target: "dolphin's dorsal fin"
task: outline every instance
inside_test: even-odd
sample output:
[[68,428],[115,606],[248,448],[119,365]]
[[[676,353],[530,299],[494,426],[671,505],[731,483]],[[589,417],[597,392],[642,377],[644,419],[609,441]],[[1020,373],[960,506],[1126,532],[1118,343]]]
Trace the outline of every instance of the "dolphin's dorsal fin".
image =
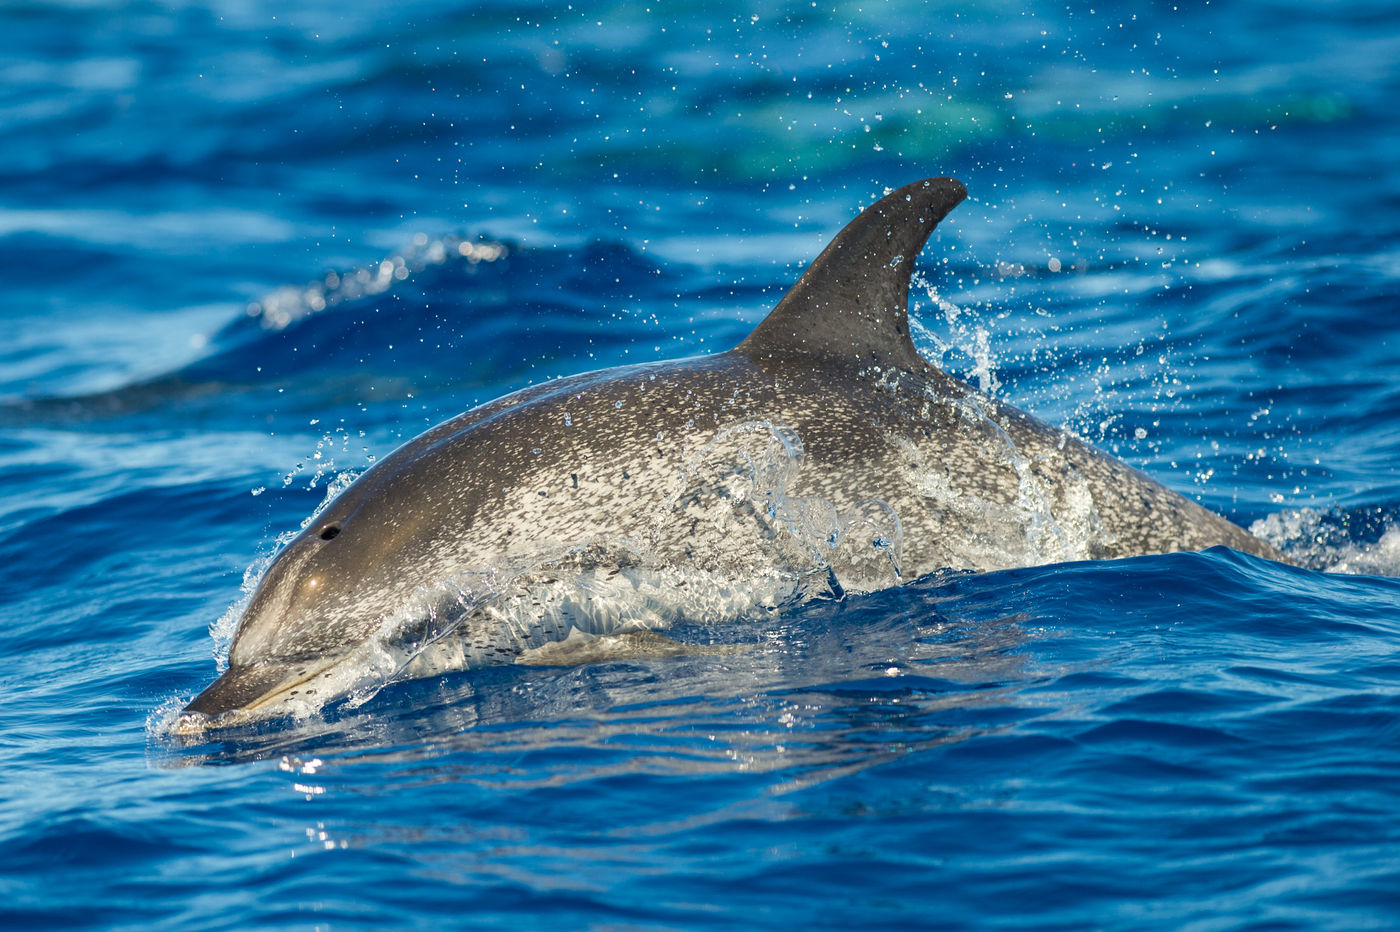
[[967,195],[964,185],[953,178],[931,178],[901,187],[863,211],[837,235],[778,304],[737,349],[751,355],[800,354],[853,357],[863,363],[914,366],[920,360],[909,335],[907,300],[914,260],[938,223]]

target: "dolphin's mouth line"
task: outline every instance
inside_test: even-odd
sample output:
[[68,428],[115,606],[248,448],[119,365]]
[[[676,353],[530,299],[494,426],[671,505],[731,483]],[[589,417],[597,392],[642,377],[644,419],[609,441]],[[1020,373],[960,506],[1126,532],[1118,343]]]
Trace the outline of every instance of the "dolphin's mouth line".
[[[275,689],[242,706],[240,710],[249,712],[259,709],[278,699],[295,687],[302,685],[319,676],[327,670],[337,665],[338,660],[329,662],[325,662],[311,670],[295,680],[284,682]],[[239,711],[237,708],[229,712]]]
[[[288,698],[288,693],[321,676],[339,664],[343,658],[338,657],[331,660],[321,659],[297,665],[286,664],[286,668],[299,670],[293,677],[280,679],[269,689],[260,692],[251,698],[229,703],[226,707],[208,711],[197,707],[202,699],[218,688],[223,678],[190,701],[169,728],[172,733],[190,736],[212,731],[238,727],[261,719],[260,711],[275,706]],[[244,669],[251,671],[268,668],[262,664]],[[318,707],[322,704],[314,701],[315,697],[308,696],[308,700]],[[333,696],[335,691],[329,690],[327,696]]]

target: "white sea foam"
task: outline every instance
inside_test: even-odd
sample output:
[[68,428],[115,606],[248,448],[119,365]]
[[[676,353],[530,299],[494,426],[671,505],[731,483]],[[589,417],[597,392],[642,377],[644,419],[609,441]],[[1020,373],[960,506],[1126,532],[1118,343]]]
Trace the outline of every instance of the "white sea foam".
[[1385,520],[1376,540],[1357,540],[1351,526],[1351,515],[1336,509],[1322,510],[1303,508],[1276,512],[1254,522],[1249,529],[1255,535],[1271,543],[1291,559],[1310,568],[1329,572],[1400,577],[1400,527],[1391,517]]

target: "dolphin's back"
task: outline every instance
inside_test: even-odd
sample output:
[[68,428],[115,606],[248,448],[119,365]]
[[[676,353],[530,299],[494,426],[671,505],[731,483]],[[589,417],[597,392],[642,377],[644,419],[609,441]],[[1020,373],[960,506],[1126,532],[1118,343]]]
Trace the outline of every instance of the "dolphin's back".
[[946,567],[983,570],[1069,559],[1106,558],[1225,545],[1277,559],[1277,551],[1231,523],[1072,436],[972,389],[923,360],[911,341],[906,306],[913,261],[941,219],[967,194],[957,180],[936,177],[900,188],[866,209],[838,234],[775,308],[736,349],[729,353],[587,373],[529,388],[475,409],[416,438],[362,478],[346,497],[372,499],[397,489],[392,523],[420,528],[419,565],[441,573],[527,551],[564,550],[601,539],[644,541],[660,559],[729,565],[726,553],[740,553],[738,525],[724,524],[721,536],[700,540],[706,525],[687,516],[685,502],[720,458],[748,461],[772,453],[758,425],[789,434],[802,455],[767,498],[829,505],[839,517],[872,500],[887,504],[901,526],[903,577]]

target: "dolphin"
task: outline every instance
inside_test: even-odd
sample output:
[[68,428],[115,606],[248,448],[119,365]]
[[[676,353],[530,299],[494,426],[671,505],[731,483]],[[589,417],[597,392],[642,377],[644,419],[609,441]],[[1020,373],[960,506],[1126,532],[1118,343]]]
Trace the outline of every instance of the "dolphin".
[[981,571],[1073,559],[1104,559],[1218,546],[1280,560],[1273,547],[1109,455],[946,374],[921,357],[911,340],[907,305],[913,262],[940,221],[967,195],[959,180],[933,177],[896,189],[863,211],[836,236],[768,315],[736,348],[718,354],[588,372],[528,387],[457,416],[412,439],[359,476],[275,556],[246,603],[231,641],[227,670],[186,705],[176,729],[189,732],[305,713],[389,679],[529,659],[532,651],[583,635],[606,636],[679,618],[730,618],[824,593],[873,591],[944,567]]

